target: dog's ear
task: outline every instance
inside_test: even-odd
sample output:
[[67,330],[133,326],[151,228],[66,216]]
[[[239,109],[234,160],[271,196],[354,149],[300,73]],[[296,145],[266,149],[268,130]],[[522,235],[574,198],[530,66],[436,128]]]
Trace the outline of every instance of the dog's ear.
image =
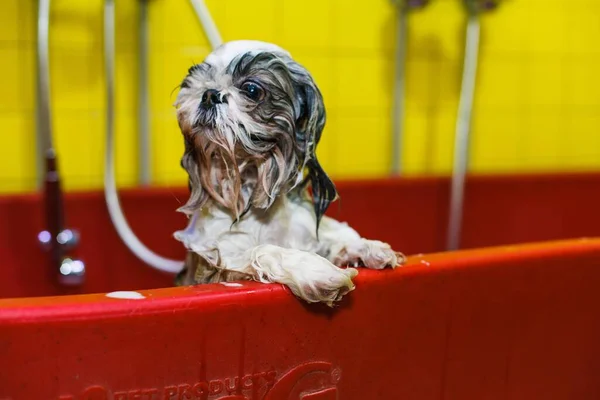
[[188,201],[181,207],[177,210],[188,215],[193,214],[206,200],[206,194],[201,185],[197,156],[194,144],[191,138],[184,134],[184,139],[185,149],[181,161],[181,165],[186,171],[188,175],[188,187],[190,191],[190,195]]
[[289,68],[293,78],[296,96],[295,105],[296,119],[295,123],[296,129],[296,143],[303,155],[301,169],[307,168],[308,172],[308,178],[311,184],[314,208],[317,221],[317,233],[320,221],[330,205],[337,197],[337,192],[334,184],[323,169],[317,158],[316,147],[320,139],[326,120],[326,114],[322,96],[313,79],[305,68],[296,63],[292,62]]
[[188,188],[191,194],[192,190],[192,184],[190,174],[191,171],[193,174],[194,165],[192,164],[196,163],[196,159],[195,150],[189,139],[184,135],[184,153],[181,159],[180,165],[188,174]]

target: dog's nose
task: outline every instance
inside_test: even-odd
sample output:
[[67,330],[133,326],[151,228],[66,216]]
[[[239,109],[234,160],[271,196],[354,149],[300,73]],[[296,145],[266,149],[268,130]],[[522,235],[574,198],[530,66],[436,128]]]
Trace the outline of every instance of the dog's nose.
[[201,100],[201,104],[205,107],[210,107],[214,105],[219,104],[223,102],[222,96],[219,91],[212,89],[210,89],[205,91],[203,95]]

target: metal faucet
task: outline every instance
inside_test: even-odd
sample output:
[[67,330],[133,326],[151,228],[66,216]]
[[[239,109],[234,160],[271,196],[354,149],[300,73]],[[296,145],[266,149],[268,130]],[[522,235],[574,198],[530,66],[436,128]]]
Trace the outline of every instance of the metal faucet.
[[483,11],[492,10],[496,8],[499,4],[501,0],[465,0],[464,2],[470,12],[477,13]]
[[37,112],[38,176],[43,176],[43,191],[45,210],[45,222],[48,229],[38,233],[38,240],[50,254],[51,264],[57,273],[57,280],[60,284],[72,286],[83,284],[85,276],[85,265],[82,261],[68,256],[68,252],[78,244],[79,236],[77,231],[64,228],[64,214],[63,197],[57,165],[57,159],[52,140],[52,133],[50,104],[49,61],[48,53],[50,0],[38,0],[37,51]]

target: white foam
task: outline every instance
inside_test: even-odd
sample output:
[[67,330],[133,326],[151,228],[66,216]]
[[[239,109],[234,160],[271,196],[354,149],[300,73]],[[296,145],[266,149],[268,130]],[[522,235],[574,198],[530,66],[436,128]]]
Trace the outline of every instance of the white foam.
[[143,299],[146,297],[145,296],[138,292],[134,291],[114,291],[116,292],[111,292],[106,294],[106,297],[121,299]]
[[221,285],[229,287],[242,287],[243,285],[239,283],[224,282],[220,282]]

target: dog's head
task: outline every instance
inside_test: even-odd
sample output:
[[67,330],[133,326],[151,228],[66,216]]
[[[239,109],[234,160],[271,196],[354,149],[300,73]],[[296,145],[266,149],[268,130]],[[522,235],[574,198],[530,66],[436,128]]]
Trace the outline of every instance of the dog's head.
[[[238,218],[251,207],[265,209],[271,206],[278,196],[288,194],[292,189],[311,181],[314,205],[318,222],[336,195],[335,187],[317,161],[315,150],[325,123],[325,111],[321,94],[307,70],[292,59],[289,53],[273,44],[251,41],[236,41],[223,44],[207,57],[203,63],[192,66],[181,84],[176,103],[179,125],[185,139],[186,149],[181,163],[189,175],[191,196],[181,210],[189,215],[209,201],[214,201],[231,211],[234,217]],[[307,179],[303,178],[305,169],[308,173]]]

